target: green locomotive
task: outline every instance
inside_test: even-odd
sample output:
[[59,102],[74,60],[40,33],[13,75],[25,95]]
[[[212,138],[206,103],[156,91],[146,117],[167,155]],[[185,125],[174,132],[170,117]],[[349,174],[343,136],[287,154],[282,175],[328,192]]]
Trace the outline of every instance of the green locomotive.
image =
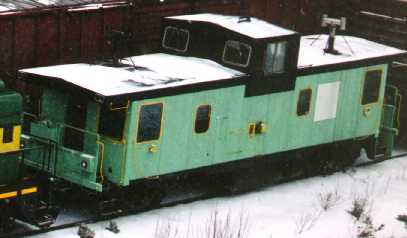
[[38,177],[32,176],[25,173],[23,157],[25,149],[21,147],[22,105],[22,96],[16,92],[5,88],[3,81],[0,81],[0,170],[0,233],[13,225],[13,220],[17,218],[41,227],[52,224],[57,212],[57,208],[48,206],[48,204],[43,201],[39,195],[42,189],[39,185]]
[[19,77],[27,83],[41,87],[41,95],[30,99],[34,119],[29,124],[28,145],[35,146],[38,140],[48,141],[50,151],[30,151],[25,158],[25,164],[32,168],[40,169],[63,181],[107,197],[124,196],[124,201],[145,192],[156,194],[155,187],[144,190],[139,185],[198,171],[209,174],[217,169],[240,168],[256,161],[281,161],[290,165],[297,157],[307,169],[320,169],[328,165],[349,165],[359,154],[363,147],[371,158],[391,154],[393,138],[398,131],[393,124],[397,103],[397,91],[390,87],[385,101],[386,81],[389,63],[406,52],[355,37],[337,37],[335,45],[338,55],[323,51],[329,36],[301,36],[297,33],[254,18],[205,14],[165,17],[163,24],[161,52],[122,59],[116,64],[70,64],[20,70]]

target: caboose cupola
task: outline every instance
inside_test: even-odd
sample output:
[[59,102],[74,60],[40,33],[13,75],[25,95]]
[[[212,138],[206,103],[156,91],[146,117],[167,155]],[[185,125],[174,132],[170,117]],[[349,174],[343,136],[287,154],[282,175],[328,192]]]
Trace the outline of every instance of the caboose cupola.
[[194,15],[188,15],[168,17],[163,20],[162,45],[162,49],[168,53],[210,59],[226,67],[232,68],[251,75],[250,80],[247,85],[246,96],[252,96],[275,92],[291,90],[294,89],[300,38],[297,33],[266,22],[258,19],[249,17],[229,16],[214,14],[196,14]]

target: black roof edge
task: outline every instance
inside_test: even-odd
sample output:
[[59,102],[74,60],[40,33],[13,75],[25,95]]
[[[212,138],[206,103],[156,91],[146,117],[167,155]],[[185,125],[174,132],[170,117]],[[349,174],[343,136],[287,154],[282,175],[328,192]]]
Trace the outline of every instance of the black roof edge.
[[[119,102],[123,102],[129,100],[142,100],[175,95],[197,92],[210,90],[229,87],[240,85],[244,85],[249,77],[249,75],[245,75],[232,78],[218,80],[206,82],[200,82],[193,84],[180,85],[172,87],[154,89],[146,91],[109,96],[102,95],[85,88],[79,86],[65,81],[63,79],[24,72],[19,72],[19,79],[28,82],[44,86],[47,86],[60,91],[67,91],[74,92],[83,96],[86,96],[90,99],[100,104],[106,104]],[[40,78],[43,80],[38,80]]]
[[396,54],[378,57],[353,61],[337,63],[333,64],[304,68],[298,68],[297,73],[298,76],[302,76],[319,73],[323,73],[354,68],[357,68],[365,66],[370,66],[380,64],[387,64],[398,59],[400,59],[404,57],[407,57],[407,52],[403,53]]

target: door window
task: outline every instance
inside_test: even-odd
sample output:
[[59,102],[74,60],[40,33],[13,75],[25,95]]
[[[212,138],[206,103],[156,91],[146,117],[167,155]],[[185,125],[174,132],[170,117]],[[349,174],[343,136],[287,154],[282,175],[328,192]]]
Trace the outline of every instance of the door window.
[[63,145],[68,148],[80,151],[83,151],[84,147],[84,132],[82,131],[85,127],[87,114],[87,103],[86,99],[79,97],[71,96],[68,101],[66,112],[66,116],[65,123],[67,125],[64,130],[64,134]]
[[160,138],[161,130],[162,119],[163,105],[162,103],[156,103],[158,104],[142,105],[139,114],[139,120],[137,138],[138,143],[142,142],[158,140]]
[[101,108],[98,132],[103,135],[116,140],[122,140],[124,131],[125,124],[128,105],[127,106],[127,102],[125,105],[116,105],[110,104],[109,106],[105,106]]
[[364,105],[377,102],[379,98],[381,82],[382,74],[382,70],[373,70],[366,72],[364,83],[363,93],[362,100],[362,105]]

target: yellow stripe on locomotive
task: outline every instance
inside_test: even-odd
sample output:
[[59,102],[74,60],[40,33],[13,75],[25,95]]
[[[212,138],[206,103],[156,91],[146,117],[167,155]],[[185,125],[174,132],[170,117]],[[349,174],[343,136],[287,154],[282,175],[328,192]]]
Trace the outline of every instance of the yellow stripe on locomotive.
[[0,201],[6,199],[11,199],[15,198],[19,196],[31,195],[38,192],[38,188],[34,186],[35,187],[28,187],[21,189],[17,190],[15,189],[11,189],[11,191],[7,191],[3,192],[0,193]]

